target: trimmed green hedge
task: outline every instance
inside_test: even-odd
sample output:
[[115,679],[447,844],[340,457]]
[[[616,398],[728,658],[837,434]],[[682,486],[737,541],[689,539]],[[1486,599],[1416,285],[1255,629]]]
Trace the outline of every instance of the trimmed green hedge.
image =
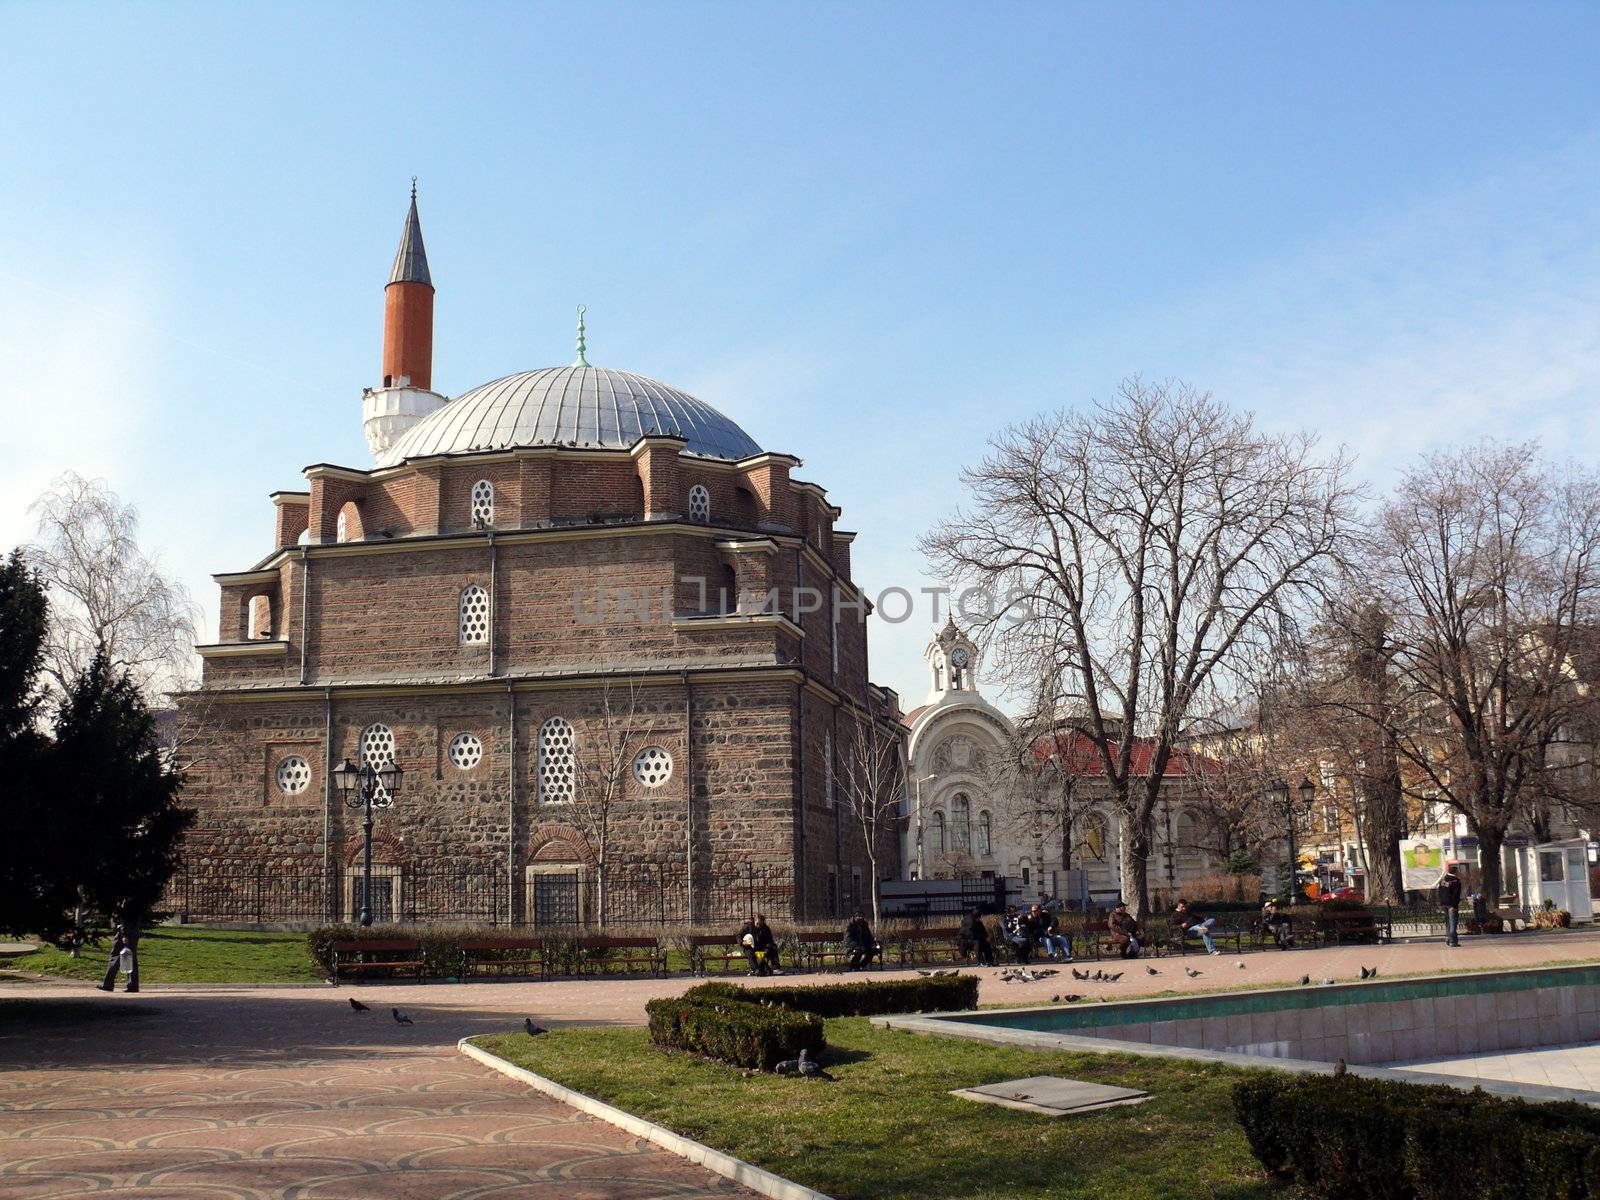
[[828,1018],[934,1011],[959,1011],[977,1007],[979,980],[972,976],[934,976],[903,980],[869,980],[838,985],[741,987],[725,982],[705,983],[689,991],[686,996],[718,1000],[742,997]]
[[797,1057],[802,1047],[818,1058],[825,1048],[823,1020],[813,1014],[766,1006],[737,997],[687,995],[677,998],[651,1000],[646,1007],[651,1040],[657,1046],[694,1053],[742,1067],[771,1071],[779,1062]]
[[1234,1090],[1234,1107],[1253,1153],[1270,1174],[1324,1194],[1395,1200],[1600,1200],[1600,1110],[1576,1103],[1537,1104],[1445,1087],[1346,1077],[1265,1075],[1242,1081]]

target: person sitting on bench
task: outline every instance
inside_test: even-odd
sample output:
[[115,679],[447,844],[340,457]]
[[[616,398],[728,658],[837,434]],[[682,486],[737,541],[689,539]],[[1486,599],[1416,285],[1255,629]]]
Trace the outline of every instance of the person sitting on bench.
[[1028,916],[1013,907],[1008,909],[1002,920],[1002,932],[1015,957],[1017,963],[1021,965],[1029,962],[1036,937]]
[[1030,917],[1034,926],[1039,946],[1048,957],[1057,958],[1064,962],[1073,961],[1070,939],[1060,932],[1059,919],[1055,913],[1037,904],[1031,910]]
[[1291,948],[1293,944],[1292,919],[1280,910],[1277,898],[1269,898],[1263,907],[1262,918],[1264,932],[1271,935],[1279,947],[1286,950]]
[[1208,954],[1215,955],[1220,953],[1214,943],[1210,930],[1216,923],[1214,918],[1204,918],[1189,908],[1187,901],[1181,897],[1177,902],[1174,915],[1177,923],[1184,937],[1197,936],[1201,939]]
[[758,913],[740,929],[739,942],[753,975],[766,975],[781,974],[778,948],[774,935],[763,914]]
[[994,950],[980,909],[973,909],[964,917],[958,933],[958,942],[963,959],[975,952],[979,964],[992,967],[996,965]]
[[874,958],[882,959],[882,948],[873,936],[873,932],[862,911],[856,911],[844,931],[844,945],[849,958],[849,970],[861,970],[871,965]]
[[1120,948],[1120,956],[1126,960],[1138,957],[1144,936],[1140,924],[1127,909],[1125,902],[1118,900],[1108,920],[1108,926],[1112,935],[1111,942]]

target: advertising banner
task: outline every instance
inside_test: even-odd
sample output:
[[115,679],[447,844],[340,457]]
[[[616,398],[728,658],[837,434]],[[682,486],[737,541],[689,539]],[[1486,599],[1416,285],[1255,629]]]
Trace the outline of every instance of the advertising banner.
[[1429,890],[1436,886],[1443,872],[1445,841],[1437,838],[1399,839],[1399,847],[1402,866],[1402,887],[1407,890]]

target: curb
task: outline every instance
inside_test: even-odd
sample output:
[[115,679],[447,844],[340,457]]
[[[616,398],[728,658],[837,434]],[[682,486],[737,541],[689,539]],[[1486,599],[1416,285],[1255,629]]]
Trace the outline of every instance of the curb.
[[670,1151],[692,1162],[774,1200],[833,1200],[829,1196],[671,1131],[661,1126],[562,1085],[483,1050],[464,1038],[458,1042],[458,1048],[463,1054],[496,1071],[580,1111]]

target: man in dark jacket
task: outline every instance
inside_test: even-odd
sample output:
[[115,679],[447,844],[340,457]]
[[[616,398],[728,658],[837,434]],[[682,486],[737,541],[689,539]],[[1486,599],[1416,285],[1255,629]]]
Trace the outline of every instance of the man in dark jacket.
[[958,941],[963,957],[975,952],[979,964],[992,967],[996,964],[993,946],[979,910],[974,909],[964,917],[958,934]]
[[882,951],[863,912],[858,910],[846,927],[844,933],[844,945],[849,957],[849,969],[860,970],[870,965],[874,958],[881,959]]
[[1113,943],[1120,947],[1120,954],[1123,959],[1132,959],[1138,956],[1144,935],[1138,921],[1127,910],[1125,902],[1118,901],[1108,919],[1108,925]]
[[1454,873],[1449,864],[1446,864],[1444,872],[1437,886],[1437,896],[1438,902],[1444,910],[1446,922],[1447,946],[1456,947],[1460,946],[1458,932],[1459,908],[1461,897],[1461,881]]
[[1036,903],[1030,913],[1038,945],[1048,957],[1057,958],[1065,962],[1073,961],[1070,939],[1061,932],[1058,918],[1055,912]]
[[750,968],[751,973],[755,975],[781,974],[778,948],[774,935],[763,914],[758,913],[740,929],[739,942]]

